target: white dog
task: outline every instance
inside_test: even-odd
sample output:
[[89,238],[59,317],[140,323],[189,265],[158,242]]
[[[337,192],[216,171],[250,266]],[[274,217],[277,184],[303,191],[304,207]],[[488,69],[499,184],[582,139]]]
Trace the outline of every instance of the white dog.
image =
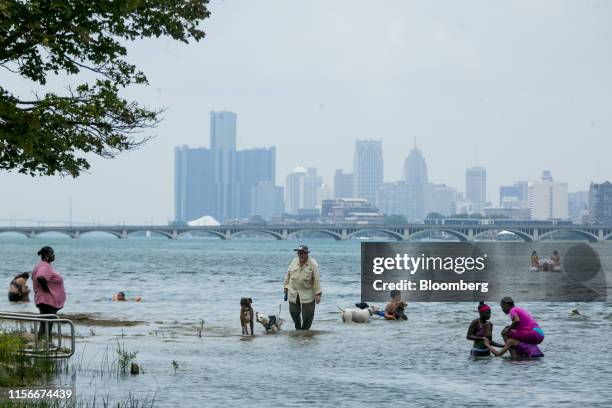
[[352,323],[350,322],[359,323],[368,323],[371,315],[373,315],[381,309],[378,306],[374,305],[368,307],[364,309],[343,309],[338,307],[342,314],[342,321],[345,323]]
[[259,323],[263,325],[267,334],[276,333],[281,330],[281,327],[284,321],[284,320],[280,318],[280,305],[279,307],[279,311],[278,315],[267,315],[256,313],[256,319]]

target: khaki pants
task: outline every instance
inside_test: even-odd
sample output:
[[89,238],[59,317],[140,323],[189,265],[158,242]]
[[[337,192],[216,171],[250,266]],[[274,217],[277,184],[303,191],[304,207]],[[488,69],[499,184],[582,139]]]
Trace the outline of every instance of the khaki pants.
[[313,321],[314,316],[315,312],[315,303],[314,299],[311,303],[300,304],[299,294],[296,299],[296,303],[289,302],[289,308],[290,314],[294,322],[296,330],[309,330]]

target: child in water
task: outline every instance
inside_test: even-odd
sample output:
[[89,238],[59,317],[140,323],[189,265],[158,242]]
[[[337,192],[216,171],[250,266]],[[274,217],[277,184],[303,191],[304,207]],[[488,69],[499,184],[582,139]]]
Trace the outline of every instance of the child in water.
[[386,306],[384,312],[384,318],[387,320],[407,320],[407,316],[405,315],[404,310],[406,306],[406,302],[401,300],[401,292],[398,290],[392,290],[390,293],[391,300]]
[[491,307],[481,301],[478,306],[479,318],[473,320],[469,326],[466,338],[474,342],[470,355],[474,357],[490,356],[492,354],[485,344],[485,340],[498,347],[502,347],[504,345],[493,342],[492,339],[493,324],[489,320],[491,316]]

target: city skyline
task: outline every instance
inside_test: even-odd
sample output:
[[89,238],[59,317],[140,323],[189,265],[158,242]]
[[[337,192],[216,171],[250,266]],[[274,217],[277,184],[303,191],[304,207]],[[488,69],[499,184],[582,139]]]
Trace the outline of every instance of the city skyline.
[[[151,142],[114,160],[92,159],[92,170],[78,179],[36,178],[0,172],[0,186],[6,199],[0,201],[0,218],[67,220],[71,196],[74,220],[91,222],[165,223],[174,217],[172,148],[183,145],[208,147],[208,111],[230,110],[239,114],[237,144],[245,149],[261,146],[276,146],[276,179],[278,185],[296,165],[316,166],[325,183],[331,185],[336,168],[351,172],[355,139],[381,139],[384,159],[384,183],[401,180],[403,163],[415,139],[427,160],[429,180],[463,190],[465,168],[477,165],[487,168],[487,200],[496,204],[499,186],[512,184],[517,180],[538,180],[543,169],[550,169],[558,180],[567,181],[569,192],[587,191],[591,182],[601,183],[612,178],[611,148],[612,56],[607,39],[612,36],[612,4],[557,2],[529,6],[512,3],[500,5],[447,3],[444,7],[396,2],[374,5],[370,3],[290,5],[280,2],[234,4],[212,1],[212,16],[206,27],[207,37],[200,43],[188,47],[166,40],[150,40],[129,45],[130,58],[146,73],[152,86],[130,89],[126,93],[150,106],[168,107]],[[65,78],[50,78],[48,89],[65,88]],[[15,83],[16,92],[27,92],[29,83]],[[0,78],[16,81],[4,72]]]

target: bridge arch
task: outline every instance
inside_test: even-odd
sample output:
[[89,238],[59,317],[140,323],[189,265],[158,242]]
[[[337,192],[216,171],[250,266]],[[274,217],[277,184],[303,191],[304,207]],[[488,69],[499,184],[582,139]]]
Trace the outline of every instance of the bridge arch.
[[182,231],[178,233],[179,238],[180,237],[187,234],[195,232],[200,233],[206,233],[213,236],[220,238],[224,240],[226,239],[226,237],[224,233],[219,231],[213,230],[185,230],[187,231]]
[[75,235],[75,231],[48,229],[50,230],[39,231],[41,232],[36,231],[32,231],[30,232],[34,232],[36,237],[40,236],[41,234],[52,233],[57,233],[68,236],[69,237],[73,239]]
[[448,228],[439,228],[441,229],[436,229],[432,230],[428,229],[421,230],[410,234],[406,240],[412,240],[416,237],[420,235],[423,235],[432,231],[446,232],[447,233],[454,236],[462,242],[467,242],[469,241],[469,237],[467,235],[460,232],[459,231]]
[[[498,229],[500,230],[496,230],[498,234],[504,231],[512,233],[523,239],[524,242],[533,242],[533,237],[529,234],[523,231],[513,229],[503,228]],[[475,234],[473,238],[476,239],[476,237],[485,233],[489,231],[493,231],[490,229],[480,230],[477,234]]]
[[7,233],[15,233],[23,236],[27,238],[31,238],[30,234],[28,232],[19,230],[2,230],[4,231],[0,231],[0,234]]
[[347,235],[347,239],[349,239],[353,237],[359,233],[361,233],[365,231],[374,231],[382,233],[389,236],[398,241],[404,241],[404,239],[403,235],[393,231],[387,229],[381,228],[378,228],[374,229],[359,229],[348,234]]
[[612,232],[608,233],[610,234],[604,235],[603,239],[604,241],[610,239],[612,239]]
[[[247,229],[243,230],[237,230],[233,231],[232,230],[231,237],[233,237],[241,233],[247,232],[250,231],[259,233],[263,233],[269,235],[277,240],[281,240],[284,238],[283,237],[280,233],[266,229],[261,229],[254,230]],[[222,238],[225,238],[225,235],[221,235]]]
[[307,228],[301,229],[297,228],[295,229],[288,229],[288,237],[297,233],[304,232],[304,231],[317,232],[330,236],[336,240],[342,240],[342,235],[337,233],[337,232],[327,229],[323,228]]
[[551,230],[544,233],[539,236],[539,240],[541,240],[546,237],[550,236],[556,233],[564,231],[568,231],[576,233],[583,236],[590,242],[597,242],[598,239],[597,236],[587,231],[578,229],[565,229],[563,230],[557,229],[553,230]]
[[[104,233],[109,234],[117,238],[121,238],[121,234],[117,232],[110,230],[97,230],[99,229],[94,230],[90,230],[84,229],[86,230],[78,230],[74,232],[77,232],[81,236],[85,234],[100,232]],[[70,236],[74,237],[74,234]]]

